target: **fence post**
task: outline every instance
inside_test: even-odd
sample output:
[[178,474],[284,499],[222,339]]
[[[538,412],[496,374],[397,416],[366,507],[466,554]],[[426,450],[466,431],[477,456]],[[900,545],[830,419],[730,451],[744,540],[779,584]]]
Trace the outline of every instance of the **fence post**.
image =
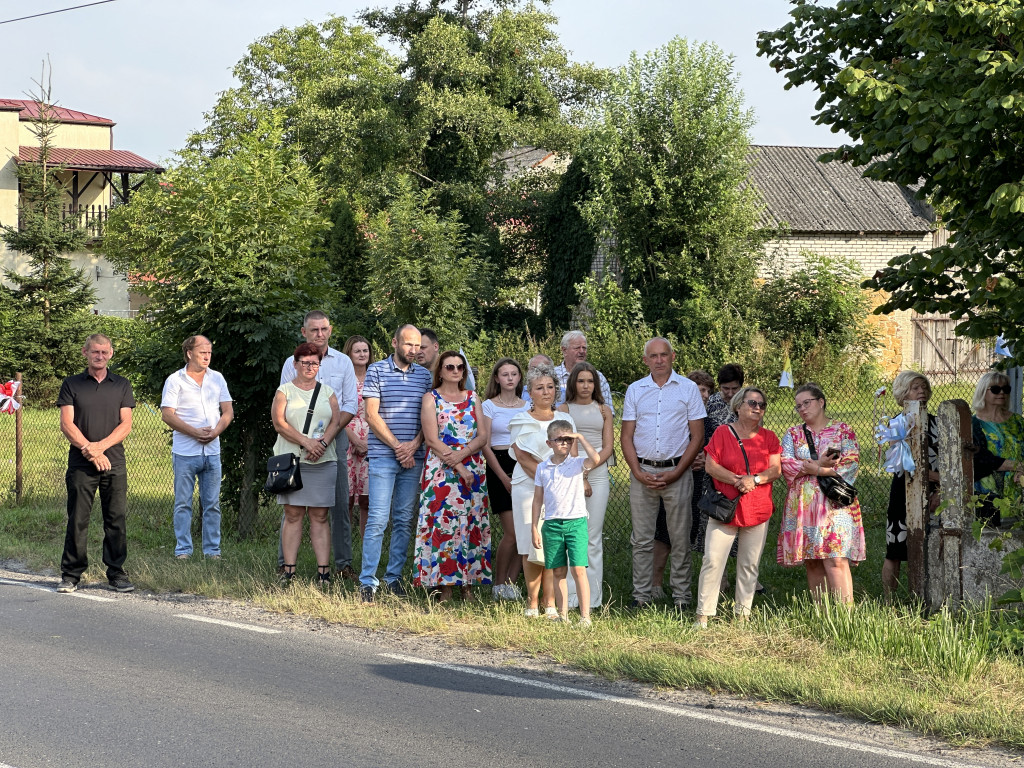
[[940,491],[943,504],[941,519],[941,592],[949,602],[949,608],[956,609],[963,600],[963,551],[965,544],[965,527],[968,520],[973,489],[973,465],[970,409],[965,401],[958,399],[943,401],[938,410],[938,456],[940,476]]
[[[22,408],[15,409],[15,423],[16,427],[15,444],[15,497],[17,505],[21,503],[23,492],[23,423]],[[23,403],[22,386],[23,376],[20,372],[15,374],[15,380],[18,384],[15,400],[19,405]]]
[[917,468],[911,476],[908,472],[905,476],[906,487],[908,580],[910,592],[926,600],[927,571],[926,527],[927,523],[927,486],[928,466],[926,445],[927,427],[927,412],[919,401],[911,401],[906,404],[905,415],[909,423],[914,425],[907,438],[913,460]]

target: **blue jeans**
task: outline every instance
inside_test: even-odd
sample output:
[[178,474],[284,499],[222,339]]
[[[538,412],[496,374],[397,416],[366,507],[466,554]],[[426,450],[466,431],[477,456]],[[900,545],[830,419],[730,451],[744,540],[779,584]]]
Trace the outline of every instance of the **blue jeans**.
[[379,584],[376,574],[379,564],[384,533],[390,517],[392,524],[392,530],[389,557],[384,579],[389,584],[400,579],[408,557],[409,544],[417,517],[417,504],[423,467],[423,458],[418,459],[413,467],[404,469],[396,459],[371,457],[369,461],[368,486],[369,503],[367,521],[363,543],[360,585],[376,588]]
[[208,556],[220,554],[221,525],[220,492],[222,475],[220,454],[189,456],[172,454],[173,464],[175,498],[173,520],[176,539],[175,555],[192,555],[193,549],[191,530],[193,493],[198,480],[202,519],[203,553]]

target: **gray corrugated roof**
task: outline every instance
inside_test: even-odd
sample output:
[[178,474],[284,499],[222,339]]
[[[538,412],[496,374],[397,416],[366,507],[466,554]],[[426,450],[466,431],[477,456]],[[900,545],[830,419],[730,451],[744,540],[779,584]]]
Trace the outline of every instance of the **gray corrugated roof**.
[[864,178],[858,169],[849,164],[837,162],[823,163],[817,161],[817,157],[832,150],[824,148],[761,145],[751,147],[753,163],[752,179],[766,206],[762,219],[763,225],[774,226],[786,223],[793,232],[838,233],[870,232],[875,233],[924,233],[933,230],[935,217],[931,207],[914,197],[913,191],[894,183],[876,181]]

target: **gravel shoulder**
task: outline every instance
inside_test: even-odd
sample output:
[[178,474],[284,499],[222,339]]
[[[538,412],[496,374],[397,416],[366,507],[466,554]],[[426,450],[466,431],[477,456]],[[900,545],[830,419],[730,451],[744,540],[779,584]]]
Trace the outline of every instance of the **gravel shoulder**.
[[[374,646],[377,651],[408,655],[443,663],[488,668],[504,674],[518,675],[621,697],[641,699],[688,709],[702,709],[764,725],[820,736],[830,736],[867,745],[980,766],[1004,767],[1024,765],[1024,754],[999,748],[956,748],[942,741],[890,726],[866,723],[846,717],[782,703],[755,700],[702,690],[677,690],[659,689],[626,680],[613,681],[574,670],[547,658],[492,649],[480,650],[453,645],[441,638],[334,624],[314,618],[272,612],[250,604],[229,600],[218,600],[187,594],[158,594],[142,590],[116,598],[141,603],[154,610],[172,613],[186,612],[211,618],[257,625],[284,631],[318,633],[343,641]],[[0,579],[55,589],[57,579],[51,575],[33,573],[14,561],[0,561]],[[113,596],[104,586],[92,584],[80,590],[85,594]]]

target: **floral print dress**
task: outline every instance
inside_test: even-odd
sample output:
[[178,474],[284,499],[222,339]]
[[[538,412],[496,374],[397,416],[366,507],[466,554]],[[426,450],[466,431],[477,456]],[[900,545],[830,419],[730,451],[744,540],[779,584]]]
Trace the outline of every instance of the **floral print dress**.
[[[847,507],[842,507],[827,499],[822,492],[816,476],[798,475],[803,460],[811,458],[802,424],[789,428],[782,439],[782,469],[788,488],[777,548],[777,561],[784,566],[797,566],[808,560],[847,558],[853,565],[866,559],[866,546],[859,499]],[[859,448],[853,431],[846,423],[830,421],[817,435],[811,433],[820,457],[826,445],[839,446],[841,451],[836,470],[846,481],[854,483],[859,465]]]
[[[347,452],[347,465],[349,476],[349,496],[363,496],[368,495],[368,459],[366,454],[357,454],[350,441]],[[357,380],[357,413],[347,425],[359,438],[365,441],[368,437],[369,429],[365,414],[365,405],[363,397],[363,391],[364,381]]]
[[[414,584],[425,587],[446,586],[465,586],[491,583],[491,537],[485,465],[481,452],[475,453],[464,463],[473,475],[472,488],[467,488],[454,470],[447,467],[432,450],[427,452],[421,485],[420,508],[416,535]],[[477,396],[471,391],[463,402],[449,403],[436,390],[432,390],[439,436],[445,445],[453,447],[464,446],[478,435]]]

